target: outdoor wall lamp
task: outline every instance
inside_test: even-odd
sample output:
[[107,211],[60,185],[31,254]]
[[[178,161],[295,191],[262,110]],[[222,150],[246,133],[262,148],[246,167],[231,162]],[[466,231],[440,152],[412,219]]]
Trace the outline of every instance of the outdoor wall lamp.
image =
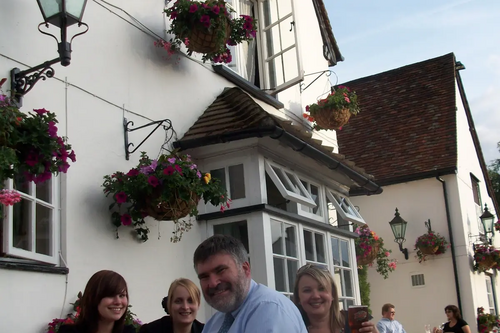
[[[71,43],[74,38],[87,32],[89,26],[81,21],[83,15],[87,0],[36,0],[42,13],[44,21],[38,25],[38,30],[43,34],[51,36],[58,41],[57,37],[41,30],[40,28],[43,24],[49,29],[49,23],[61,29],[61,40],[58,44],[58,49],[59,57],[45,62],[39,65],[23,71],[18,68],[11,69],[11,95],[13,100],[19,105],[21,105],[23,96],[32,89],[40,79],[45,80],[54,76],[55,72],[51,65],[59,62],[64,66],[69,66],[71,59]],[[67,27],[77,23],[79,27],[84,25],[86,30],[74,35],[68,43],[67,38]]]
[[[480,219],[484,229],[485,235],[487,238],[490,245],[492,244],[492,238],[494,235],[494,215],[492,215],[489,211],[487,207],[487,204],[485,204],[483,213],[480,217]],[[489,235],[491,232],[491,237],[488,237],[488,233]]]
[[401,218],[397,208],[396,208],[395,212],[395,216],[389,223],[395,238],[394,241],[399,244],[399,248],[402,253],[407,261],[409,257],[407,248],[403,248],[402,244],[405,242],[405,237],[407,222],[402,218]]

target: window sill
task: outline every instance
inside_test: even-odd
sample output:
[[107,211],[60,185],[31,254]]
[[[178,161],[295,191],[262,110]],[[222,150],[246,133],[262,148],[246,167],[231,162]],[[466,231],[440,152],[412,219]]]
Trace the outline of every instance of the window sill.
[[243,90],[256,98],[273,106],[277,109],[285,108],[283,103],[282,103],[272,96],[266,93],[237,74],[225,66],[220,64],[218,65],[212,65],[212,67],[216,73],[222,76]]
[[0,258],[0,269],[5,269],[25,271],[44,273],[54,274],[65,275],[69,273],[69,269],[65,267],[56,267],[48,265],[40,264],[39,263],[22,260],[7,258]]

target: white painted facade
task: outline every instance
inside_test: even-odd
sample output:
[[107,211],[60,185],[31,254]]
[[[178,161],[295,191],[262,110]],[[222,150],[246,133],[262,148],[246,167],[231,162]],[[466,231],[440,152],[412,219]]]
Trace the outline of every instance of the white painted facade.
[[[401,322],[407,332],[424,332],[424,325],[430,324],[432,328],[446,321],[444,307],[450,304],[457,305],[457,296],[455,286],[451,249],[444,254],[436,256],[429,256],[427,261],[419,264],[414,245],[417,238],[427,232],[424,222],[430,218],[433,230],[450,240],[442,185],[435,177],[421,180],[385,186],[382,194],[375,196],[350,198],[354,205],[358,206],[368,225],[382,237],[388,249],[392,249],[392,257],[398,260],[398,267],[385,281],[373,268],[369,269],[368,279],[371,285],[371,307],[376,319],[381,318],[382,304],[391,303],[396,306],[396,319]],[[483,206],[487,204],[492,214],[496,214],[486,188],[485,181],[470,133],[466,115],[457,86],[456,90],[457,120],[458,173],[441,177],[446,185],[454,241],[463,315],[473,332],[477,332],[476,317],[476,308],[483,306],[488,313],[489,306],[486,283],[487,275],[473,271],[473,242],[479,240],[469,235],[479,235],[481,224],[479,217],[482,213],[481,207],[474,202],[470,173],[479,180],[480,194]],[[402,216],[408,223],[406,231],[406,242],[402,245],[409,250],[409,259],[405,260],[396,243],[388,222],[393,219],[396,206]],[[411,275],[423,274],[425,286],[412,286]],[[497,291],[499,281],[496,272],[491,271],[492,280]],[[497,248],[500,244],[498,234],[492,241]]]
[[[138,164],[139,151],[132,155],[129,161],[125,160],[123,133],[123,118],[134,121],[136,127],[163,118],[171,119],[179,139],[224,89],[235,85],[213,72],[212,66],[177,54],[169,58],[164,50],[154,47],[154,37],[136,28],[134,18],[163,38],[166,24],[163,14],[164,0],[145,1],[131,0],[88,1],[83,20],[91,29],[73,41],[72,63],[68,68],[55,64],[56,77],[39,82],[24,98],[22,110],[26,112],[35,108],[44,108],[57,113],[59,133],[67,136],[77,155],[77,162],[72,165],[67,174],[60,177],[60,239],[56,266],[69,268],[68,275],[0,268],[0,332],[42,332],[52,319],[64,317],[70,310],[70,306],[93,273],[102,269],[115,270],[124,276],[128,283],[132,310],[145,323],[164,315],[160,302],[172,280],[179,277],[187,277],[198,283],[192,264],[192,255],[197,245],[214,232],[213,225],[243,220],[247,221],[254,279],[274,287],[272,221],[286,222],[294,228],[297,248],[296,261],[299,266],[307,261],[304,248],[304,229],[324,235],[325,261],[331,262],[333,255],[331,251],[333,233],[268,213],[260,212],[209,222],[196,222],[180,243],[173,244],[169,241],[173,226],[168,222],[147,221],[151,239],[142,245],[135,240],[132,229],[119,228],[119,239],[115,239],[115,228],[111,225],[108,209],[111,200],[102,193],[103,176],[119,170],[126,171]],[[39,33],[36,28],[42,17],[35,2],[26,0],[2,2],[0,15],[0,67],[1,77],[9,77],[11,68],[17,67],[22,70],[57,57],[55,40]],[[266,145],[265,140],[244,141],[250,152],[242,154],[237,142],[224,147],[227,151],[240,150],[239,154],[216,157],[220,146],[192,153],[204,167],[211,168],[221,161],[230,166],[232,157],[245,163],[245,184],[248,197],[240,202],[234,200],[233,207],[266,202],[264,157],[274,158],[312,178],[318,183],[346,192],[346,186],[330,179],[332,172],[297,153],[271,142],[267,152],[255,147]],[[303,67],[305,74],[327,69],[327,63],[322,54],[322,42],[312,2],[294,1]],[[265,110],[301,124],[303,108],[330,89],[326,78],[318,81],[301,94],[298,84],[279,94],[278,98],[286,106],[279,110],[258,100]],[[352,266],[354,248],[352,238],[338,236],[350,252],[346,258],[352,267],[337,269],[351,273],[350,299],[353,303],[359,301],[356,270]],[[163,133],[158,131],[139,149],[155,156],[164,140]],[[335,145],[335,132],[314,134],[327,145]],[[130,133],[130,141],[137,144],[148,133],[148,129]],[[202,306],[197,319],[204,321],[211,315],[208,307]],[[327,225],[326,203],[322,203],[324,211],[322,222]],[[60,31],[53,26],[48,30],[57,35]],[[9,81],[3,87],[4,93],[8,93]],[[200,212],[208,211],[200,203]],[[69,34],[78,30],[71,26]],[[306,84],[312,80],[312,76],[305,79]]]

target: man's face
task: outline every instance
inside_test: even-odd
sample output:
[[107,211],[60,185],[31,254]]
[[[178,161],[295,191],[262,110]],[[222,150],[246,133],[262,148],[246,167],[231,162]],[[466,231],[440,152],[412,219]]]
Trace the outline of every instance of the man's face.
[[391,320],[394,320],[395,316],[395,309],[393,308],[388,308],[390,309],[386,312],[384,312],[383,317]]
[[196,264],[196,271],[198,275],[205,300],[214,308],[219,311],[225,313],[235,311],[242,303],[247,295],[250,279],[250,269],[248,261],[238,267],[232,256],[228,254],[216,254],[211,256],[204,262]]

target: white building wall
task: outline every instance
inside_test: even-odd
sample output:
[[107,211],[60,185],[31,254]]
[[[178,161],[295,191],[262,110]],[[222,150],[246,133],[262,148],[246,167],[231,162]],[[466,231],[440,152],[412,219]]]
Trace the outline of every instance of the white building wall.
[[[179,277],[186,277],[198,282],[192,266],[192,256],[195,248],[206,236],[207,230],[194,222],[193,229],[184,235],[181,243],[173,244],[169,241],[173,228],[170,222],[147,221],[151,239],[143,244],[136,243],[132,229],[124,227],[119,228],[119,239],[115,239],[115,231],[110,222],[109,202],[102,193],[103,176],[119,170],[126,171],[137,164],[139,152],[131,155],[130,161],[125,161],[122,123],[124,116],[139,126],[154,120],[170,118],[179,138],[226,87],[234,85],[212,72],[210,64],[203,64],[178,54],[168,59],[164,50],[153,47],[154,38],[126,22],[131,20],[127,13],[98,1],[88,1],[84,19],[90,28],[88,33],[74,39],[71,65],[65,68],[57,64],[53,66],[56,71],[56,78],[40,81],[24,99],[23,111],[43,107],[58,114],[59,132],[67,135],[77,154],[77,162],[72,165],[65,179],[62,227],[63,257],[70,271],[68,276],[1,269],[0,277],[0,331],[41,332],[52,319],[70,312],[69,303],[75,300],[77,292],[83,290],[89,277],[99,269],[110,269],[121,273],[128,282],[132,308],[141,320],[147,322],[164,315],[160,302],[172,280]],[[36,28],[42,17],[36,4],[28,0],[2,2],[0,13],[0,64],[0,77],[9,77],[11,68],[18,67],[22,70],[56,57],[57,46],[54,40],[39,33]],[[322,44],[312,2],[296,1],[299,5],[297,13],[302,23],[300,33],[304,51],[302,55],[306,72],[326,69],[326,63],[321,54]],[[164,1],[108,0],[109,3],[122,9],[160,36],[164,35],[165,22],[162,13]],[[299,119],[303,109],[302,102],[310,103],[325,90],[323,86],[316,83],[306,91],[308,97],[301,96],[296,86],[278,97],[294,115],[294,120]],[[155,157],[165,135],[159,130],[140,149]],[[130,133],[130,142],[137,144],[149,133],[149,128]],[[197,317],[204,322],[208,315],[203,306]],[[59,30],[51,26],[50,31],[57,35]],[[78,29],[71,27],[70,34]]]

